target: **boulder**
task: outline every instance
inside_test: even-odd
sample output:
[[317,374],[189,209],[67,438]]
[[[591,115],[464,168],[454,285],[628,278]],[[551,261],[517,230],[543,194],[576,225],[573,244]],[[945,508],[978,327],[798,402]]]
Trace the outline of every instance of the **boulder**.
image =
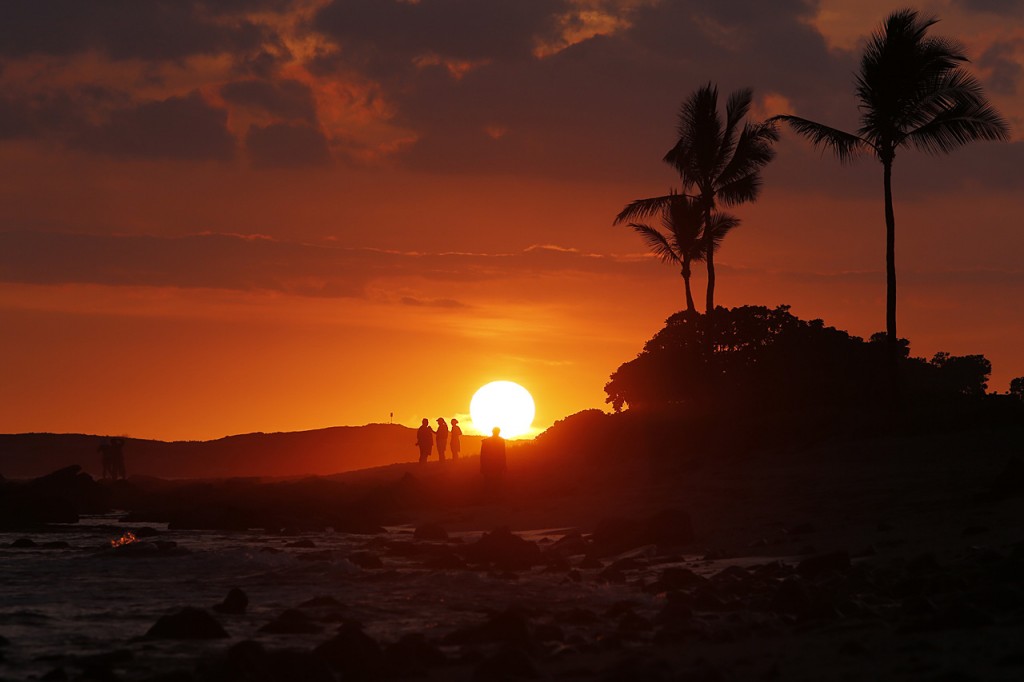
[[472,644],[503,643],[526,647],[532,646],[534,641],[532,629],[528,620],[520,611],[509,609],[503,612],[491,615],[484,623],[457,629],[444,638],[444,642],[448,644]]
[[295,609],[287,609],[270,622],[260,628],[259,632],[274,634],[310,634],[320,632],[323,628],[310,620],[303,612]]
[[217,620],[204,610],[192,607],[186,607],[176,612],[160,617],[157,621],[147,632],[145,637],[152,639],[212,639],[229,637],[227,633]]
[[213,607],[215,611],[228,614],[240,614],[246,611],[249,601],[247,594],[239,588],[235,587],[230,590],[223,601]]
[[535,565],[543,563],[542,553],[539,547],[534,543],[526,540],[512,533],[508,527],[501,527],[483,535],[477,542],[470,545],[464,550],[464,556],[470,563],[488,564],[505,571],[526,570]]
[[374,639],[364,633],[356,624],[343,624],[335,636],[315,648],[314,654],[342,673],[345,679],[364,679],[380,676],[385,670],[385,659],[382,649]]

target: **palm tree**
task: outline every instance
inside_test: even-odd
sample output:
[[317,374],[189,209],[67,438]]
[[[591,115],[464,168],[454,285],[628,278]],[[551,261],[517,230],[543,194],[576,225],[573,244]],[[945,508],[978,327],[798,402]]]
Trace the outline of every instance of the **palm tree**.
[[784,121],[818,147],[830,149],[843,164],[863,153],[873,153],[882,164],[886,231],[886,273],[887,277],[886,336],[891,349],[897,348],[895,247],[895,225],[891,186],[891,172],[897,148],[912,147],[930,154],[947,153],[974,140],[1008,140],[1008,125],[987,101],[977,80],[963,70],[962,64],[968,61],[960,44],[947,38],[927,36],[928,29],[937,22],[937,18],[921,18],[915,10],[905,9],[891,13],[866,46],[856,78],[856,89],[861,116],[857,133],[849,133],[793,115],[776,116],[771,119]]
[[[661,220],[662,226],[661,230],[642,223],[629,223],[630,227],[644,238],[652,252],[664,262],[679,266],[685,289],[687,313],[696,313],[690,282],[692,262],[706,260],[707,244],[703,237],[704,212],[696,200],[676,193],[671,201],[663,208]],[[713,249],[717,250],[727,233],[739,225],[739,219],[729,214],[716,212],[712,215],[710,226]]]
[[[749,88],[736,91],[728,97],[724,122],[718,110],[718,89],[710,82],[693,93],[680,107],[677,126],[678,140],[662,160],[674,167],[680,175],[683,194],[693,197],[702,214],[702,235],[707,272],[706,315],[710,324],[714,308],[715,271],[714,267],[715,231],[711,226],[717,203],[731,206],[756,200],[761,186],[761,169],[775,157],[772,145],[778,138],[775,124],[767,122],[753,123],[742,121],[750,110],[753,94]],[[671,203],[675,194],[632,201],[615,217],[616,224],[655,215]]]

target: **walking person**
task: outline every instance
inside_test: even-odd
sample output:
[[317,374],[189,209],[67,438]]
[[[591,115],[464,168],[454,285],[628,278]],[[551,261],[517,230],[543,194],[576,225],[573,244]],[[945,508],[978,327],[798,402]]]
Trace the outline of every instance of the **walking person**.
[[426,463],[432,452],[434,437],[434,433],[430,426],[428,418],[423,418],[421,426],[417,429],[416,445],[419,447],[420,453],[419,463]]
[[450,440],[450,448],[453,462],[458,459],[461,451],[461,439],[462,431],[458,424],[459,423],[457,418],[453,418],[451,421]]
[[439,458],[440,463],[445,461],[445,452],[447,448],[449,435],[449,429],[447,424],[443,418],[439,417],[437,420],[438,424],[436,432],[436,440]]

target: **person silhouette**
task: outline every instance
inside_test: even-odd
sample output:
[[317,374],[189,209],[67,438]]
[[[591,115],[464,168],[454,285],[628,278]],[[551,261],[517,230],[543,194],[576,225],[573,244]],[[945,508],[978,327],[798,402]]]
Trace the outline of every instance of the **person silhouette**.
[[126,479],[126,474],[123,450],[125,439],[118,437],[106,438],[96,449],[101,453],[102,474],[101,478],[115,480],[122,479]]
[[111,446],[112,472],[114,480],[120,479],[126,481],[126,470],[123,450],[125,443],[125,439],[120,437],[115,437],[110,440]]
[[417,431],[416,445],[419,447],[420,453],[419,463],[423,463],[427,461],[431,453],[433,446],[433,440],[434,433],[430,426],[427,418],[423,418],[421,425]]
[[481,443],[480,460],[481,473],[485,480],[494,481],[501,479],[507,468],[505,439],[500,436],[500,427],[495,426],[492,431],[492,436],[484,439]]
[[445,452],[447,448],[449,433],[449,429],[447,424],[443,418],[439,417],[437,420],[438,424],[436,432],[436,436],[437,448],[440,462],[445,462]]
[[450,440],[450,447],[453,461],[458,460],[461,450],[461,439],[462,431],[458,424],[459,423],[457,418],[453,418],[451,421]]

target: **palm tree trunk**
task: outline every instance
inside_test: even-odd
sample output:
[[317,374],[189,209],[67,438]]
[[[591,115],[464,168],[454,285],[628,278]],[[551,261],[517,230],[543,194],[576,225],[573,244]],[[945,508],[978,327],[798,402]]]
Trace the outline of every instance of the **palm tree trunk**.
[[902,405],[902,390],[899,365],[900,353],[897,331],[896,314],[895,224],[891,183],[892,159],[891,155],[883,160],[883,176],[886,228],[886,282],[887,286],[886,305],[886,336],[889,391],[889,398],[896,409]]
[[706,252],[707,279],[706,298],[706,326],[705,339],[708,355],[708,363],[712,362],[715,345],[715,329],[713,316],[714,306],[715,273],[714,264],[714,240],[710,230],[711,222],[711,206],[709,201],[704,212],[704,236]]
[[690,260],[689,258],[684,257],[681,273],[684,280],[685,294],[686,298],[687,312],[692,313],[696,312],[694,300],[692,294],[690,279],[691,275]]
[[886,323],[887,341],[893,349],[898,343],[896,313],[896,303],[895,234],[895,221],[892,197],[891,182],[892,160],[883,161],[884,173],[884,192],[886,231],[886,280],[887,286],[886,309]]

